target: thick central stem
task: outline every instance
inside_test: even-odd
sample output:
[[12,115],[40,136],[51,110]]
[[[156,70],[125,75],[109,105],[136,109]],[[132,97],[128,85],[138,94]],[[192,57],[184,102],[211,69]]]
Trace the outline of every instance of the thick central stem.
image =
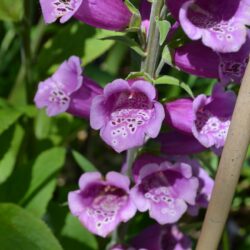
[[159,50],[160,46],[159,45],[159,39],[160,35],[159,30],[157,26],[156,20],[157,16],[159,18],[161,14],[162,9],[164,5],[164,0],[154,0],[152,4],[150,19],[150,23],[148,40],[146,50],[147,55],[143,64],[142,71],[146,72],[147,73],[153,78],[155,73],[156,66],[158,58]]
[[[146,49],[147,55],[144,61],[142,61],[141,70],[142,71],[149,74],[152,78],[154,77],[159,51],[160,46],[159,43],[159,37],[160,37],[156,22],[156,17],[160,17],[161,11],[164,5],[164,0],[154,0],[152,4],[151,11],[150,20],[149,35],[148,37]],[[137,148],[134,148],[127,150],[127,160],[126,158],[127,172],[128,176],[131,176],[131,168],[136,157],[136,155],[138,150]]]

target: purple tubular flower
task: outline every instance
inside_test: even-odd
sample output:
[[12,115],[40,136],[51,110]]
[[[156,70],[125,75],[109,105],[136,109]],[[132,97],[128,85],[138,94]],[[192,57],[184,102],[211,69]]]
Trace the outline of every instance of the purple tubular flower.
[[207,97],[203,94],[198,96],[194,99],[193,105],[193,109],[195,117],[194,122],[192,129],[193,134],[196,138],[203,146],[208,148],[213,146],[218,149],[224,146],[227,134],[229,128],[234,107],[236,100],[236,96],[234,92],[230,91],[224,91],[222,85],[218,84],[215,86],[211,97]]
[[204,151],[207,150],[192,134],[188,135],[188,134],[181,133],[177,131],[169,131],[171,132],[162,133],[159,135],[158,140],[160,141],[161,145],[161,151],[169,155],[185,155],[199,153]]
[[91,103],[93,98],[97,95],[102,94],[102,88],[97,85],[94,81],[82,75],[81,62],[79,58],[75,56],[71,56],[68,60],[63,62],[55,73],[49,78],[44,81],[39,83],[38,89],[35,96],[34,101],[36,105],[39,109],[46,107],[48,117],[49,116],[54,116],[59,114],[63,112],[67,112],[72,114],[78,116],[85,118],[89,118],[90,108]]
[[59,18],[61,23],[63,23],[69,20],[73,16],[77,19],[83,22],[95,27],[100,28],[111,30],[124,30],[129,24],[132,15],[122,0],[69,0],[65,1],[59,0],[40,0],[41,9],[46,23],[50,23],[54,22]]
[[80,222],[91,232],[100,236],[105,237],[117,227],[120,222],[126,222],[134,216],[136,212],[136,208],[129,196],[129,188],[130,182],[128,177],[116,172],[109,172],[106,176],[106,180],[102,180],[100,172],[90,172],[82,175],[79,181],[79,185],[80,189],[69,193],[68,200],[70,210],[73,215],[79,218]]
[[161,128],[162,122],[165,116],[163,107],[160,103],[156,101],[156,91],[153,85],[143,80],[137,80],[129,81],[118,79],[105,86],[103,94],[95,97],[92,103],[90,115],[90,123],[92,128],[98,130],[100,129],[100,135],[105,142],[118,152],[121,152],[127,149],[143,145],[148,138],[156,138]]
[[163,226],[157,225],[152,225],[143,231],[132,241],[132,245],[134,248],[134,250],[140,250],[144,249],[151,250],[191,250],[191,246],[192,246],[191,240],[178,229],[177,225],[167,225]]
[[194,41],[190,43],[184,45],[176,49],[174,55],[174,59],[175,65],[183,71],[192,74],[202,77],[219,78],[221,82],[226,84],[231,81],[238,83],[240,83],[245,71],[246,65],[248,61],[250,50],[250,40],[249,35],[246,41],[238,52],[230,53],[217,53],[208,47],[204,46],[201,41]]
[[[190,153],[203,148],[197,145],[190,136],[193,135],[199,142],[203,146],[207,148],[214,147],[218,149],[224,146],[232,115],[237,96],[231,91],[224,91],[222,84],[216,84],[210,97],[207,97],[202,94],[196,97],[191,104],[187,99],[180,99],[164,105],[167,113],[165,122],[180,132],[184,132],[190,137],[176,135],[176,144],[168,142],[163,142],[175,137],[175,134],[167,133],[160,140],[164,145],[165,151],[174,152],[176,149],[180,152],[190,149],[182,147],[178,150],[178,146],[181,141],[191,141]],[[169,149],[171,145],[175,145],[173,149]]]
[[181,131],[189,134],[192,133],[192,125],[194,118],[193,109],[192,111],[193,101],[190,99],[178,99],[178,100],[171,102],[169,102],[164,105],[165,111],[165,120],[168,124],[177,129]]
[[186,211],[189,205],[195,205],[195,201],[199,185],[199,182],[197,178],[193,176],[191,166],[185,163],[180,162],[173,164],[163,158],[161,163],[157,163],[154,161],[141,166],[138,177],[136,181],[136,185],[131,189],[131,196],[138,210],[142,212],[149,210],[150,217],[156,220],[160,225],[177,222]]
[[193,40],[202,39],[203,44],[218,52],[226,53],[231,52],[237,52],[246,41],[247,31],[246,25],[250,24],[249,12],[250,10],[250,5],[248,0],[223,0],[219,2],[215,0],[208,1],[204,0],[170,0],[168,3],[169,8],[175,18],[178,12],[178,18],[182,27],[189,38]]

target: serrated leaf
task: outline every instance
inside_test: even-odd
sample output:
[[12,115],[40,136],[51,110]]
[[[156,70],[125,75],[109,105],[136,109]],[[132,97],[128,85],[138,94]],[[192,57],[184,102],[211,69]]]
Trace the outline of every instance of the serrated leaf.
[[12,21],[16,22],[21,20],[23,16],[23,1],[21,0],[1,0],[0,3],[0,20],[8,21]]
[[62,250],[62,248],[57,240],[53,235],[47,226],[40,220],[34,217],[28,212],[21,208],[13,204],[3,203],[0,206],[0,234],[1,250],[12,250],[16,249],[31,250]]
[[134,40],[133,39],[126,36],[110,36],[108,37],[103,37],[102,40],[113,40],[121,43],[124,44],[133,50],[138,54],[143,57],[145,57],[146,54],[145,53],[140,47],[138,43]]
[[194,97],[193,93],[191,89],[186,83],[182,82],[178,79],[174,77],[165,75],[166,76],[162,76],[155,80],[155,84],[157,85],[158,83],[159,85],[162,84],[178,86],[185,90],[188,93],[189,97],[190,95],[193,99]]
[[156,20],[157,26],[159,30],[160,35],[160,39],[159,42],[160,46],[163,45],[163,44],[166,39],[168,33],[171,27],[170,21],[169,23],[167,20]]
[[32,168],[31,178],[31,182],[28,189],[20,203],[35,214],[40,217],[45,213],[47,205],[51,197],[56,185],[56,175],[60,169],[63,165],[65,160],[65,153],[66,153],[65,149],[57,147],[59,148],[53,148],[43,152],[39,155],[34,164]]
[[75,150],[72,150],[72,154],[75,160],[81,169],[85,172],[89,172],[98,171],[94,165],[85,157],[81,154]]

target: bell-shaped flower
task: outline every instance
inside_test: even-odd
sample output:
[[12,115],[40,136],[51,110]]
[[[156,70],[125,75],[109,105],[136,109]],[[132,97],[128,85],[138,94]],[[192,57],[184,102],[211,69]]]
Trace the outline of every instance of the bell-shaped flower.
[[192,129],[193,134],[195,137],[203,146],[208,148],[213,146],[218,149],[224,146],[226,139],[232,116],[232,115],[236,100],[236,96],[234,92],[230,91],[224,91],[222,85],[216,84],[211,97],[207,97],[203,94],[196,97],[193,102],[193,109],[195,117]]
[[105,237],[110,233],[122,222],[126,222],[134,216],[136,212],[136,208],[129,196],[129,188],[130,182],[128,177],[116,172],[110,172],[106,175],[106,179],[103,181],[101,174],[97,172],[90,172],[82,175],[79,181],[79,185],[80,189],[69,193],[68,198],[69,207],[72,214],[77,217],[84,226],[91,232],[100,236]]
[[90,115],[90,123],[92,128],[98,130],[100,129],[100,135],[105,142],[118,152],[121,152],[128,149],[139,146],[142,146],[148,138],[156,138],[159,133],[165,115],[163,106],[158,102],[156,100],[156,90],[154,86],[148,82],[139,79],[130,81],[119,79],[105,86],[103,94],[95,97],[92,103]]
[[249,11],[250,13],[250,4],[249,0],[222,0],[218,2],[217,0],[170,0],[166,3],[174,17],[178,19],[183,29],[189,38],[193,40],[201,39],[203,44],[211,48],[215,51],[224,53],[231,52],[237,52],[246,41],[247,33],[247,29],[246,25],[250,25]]
[[[232,81],[240,83],[244,74],[249,57],[250,49],[250,40],[249,35],[246,41],[238,52],[228,53],[217,53],[208,47],[204,46],[201,41],[194,41],[177,48],[174,53],[173,60],[176,66],[183,71],[192,74],[202,77],[214,78],[218,78],[221,82],[226,84]],[[206,60],[203,59],[206,58]]]
[[[214,147],[218,149],[224,146],[232,115],[237,96],[231,91],[224,91],[222,84],[215,84],[212,95],[208,97],[202,94],[198,96],[193,100],[187,99],[181,99],[165,104],[165,110],[167,119],[165,119],[166,123],[181,132],[184,132],[188,135],[192,135],[206,148]],[[185,140],[183,137],[179,140]],[[188,137],[191,141],[192,137]],[[183,115],[186,114],[186,117]]]
[[195,205],[195,202],[199,185],[198,178],[194,177],[192,171],[192,166],[182,162],[172,163],[164,159],[163,158],[161,164],[151,158],[147,163],[136,167],[140,167],[139,173],[137,178],[135,178],[136,185],[131,190],[131,197],[133,200],[139,211],[144,212],[148,210],[150,217],[156,220],[159,224],[176,223],[187,210],[189,205]]
[[129,25],[132,14],[128,9],[123,0],[68,0],[64,1],[60,0],[40,0],[40,4],[42,9],[43,16],[46,23],[50,23],[55,22],[58,18],[62,24],[63,23],[69,20],[73,16],[77,19],[85,23],[95,27],[100,28],[111,30],[123,30]]
[[54,116],[59,114],[63,112],[67,112],[72,114],[78,116],[85,118],[89,118],[90,108],[92,100],[95,96],[101,94],[103,90],[92,80],[82,75],[81,60],[75,56],[71,56],[68,60],[64,61],[53,75],[44,81],[40,82],[34,100],[35,103],[38,108],[46,108],[47,114],[49,116]]
[[185,155],[183,156],[168,156],[160,157],[147,154],[144,154],[138,157],[133,166],[133,176],[136,183],[140,182],[139,181],[141,171],[146,165],[151,164],[155,164],[160,165],[166,161],[171,164],[175,165],[182,164],[186,164],[191,168],[192,176],[198,179],[199,184],[195,194],[196,198],[195,199],[195,204],[191,204],[187,202],[189,214],[193,215],[197,215],[200,207],[206,208],[210,199],[214,183],[213,180],[201,166],[198,161],[192,159]]

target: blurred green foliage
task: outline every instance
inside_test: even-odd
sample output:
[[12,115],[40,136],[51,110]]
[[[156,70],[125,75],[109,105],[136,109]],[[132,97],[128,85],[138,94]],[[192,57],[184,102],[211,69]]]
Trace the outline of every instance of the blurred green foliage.
[[[41,16],[38,1],[0,0],[0,7],[0,189],[0,249],[4,250],[23,249],[27,250],[31,249],[54,250],[60,249],[73,250],[83,249],[90,250],[103,250],[107,241],[94,236],[81,226],[78,220],[70,215],[67,206],[67,195],[70,190],[76,189],[79,176],[86,171],[98,170],[105,173],[109,170],[120,170],[124,157],[115,153],[100,140],[98,133],[91,130],[87,121],[65,114],[52,118],[48,118],[43,111],[37,111],[32,100],[38,83],[54,72],[58,65],[71,55],[76,55],[82,58],[85,73],[103,86],[114,79],[120,77],[125,78],[130,72],[139,70],[139,61],[142,51],[132,34],[127,36],[123,33],[116,33],[109,31],[99,30],[81,23],[74,20],[62,25],[56,24],[45,26]],[[227,229],[229,237],[224,237],[222,245],[223,249],[230,249],[245,250],[250,249],[250,150],[249,150],[236,193]],[[165,65],[162,72],[166,75],[156,81],[161,101],[167,101],[180,97],[188,97],[202,93],[210,94],[215,80],[198,78],[184,73]],[[181,226],[193,239],[197,239],[197,233],[204,215],[204,210],[196,219],[184,218]],[[205,152],[197,156],[210,175],[214,176],[218,163],[218,159],[212,152]],[[145,215],[139,214],[129,225],[131,229],[127,238],[134,236],[147,225],[153,222]],[[165,51],[165,62],[169,62],[169,51]],[[154,151],[154,144],[149,143],[148,148]]]

